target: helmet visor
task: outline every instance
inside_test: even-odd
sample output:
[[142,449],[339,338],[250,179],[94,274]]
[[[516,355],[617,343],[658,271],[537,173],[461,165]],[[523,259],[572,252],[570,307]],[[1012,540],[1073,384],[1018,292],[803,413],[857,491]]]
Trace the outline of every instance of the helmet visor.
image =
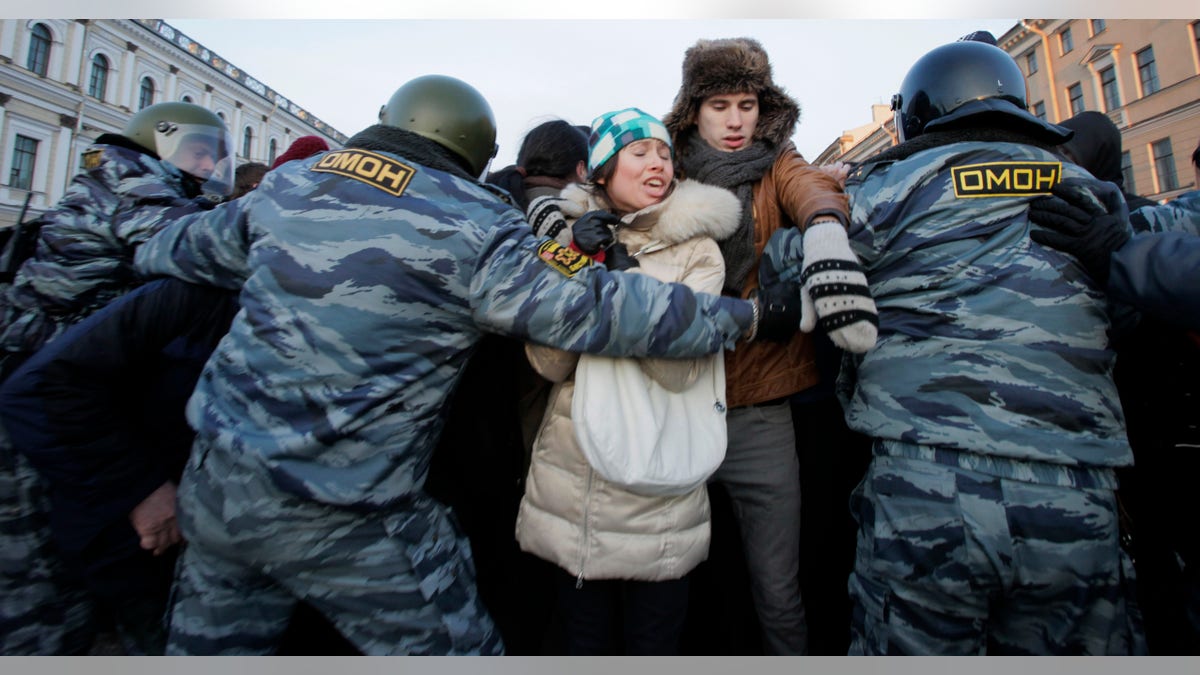
[[157,149],[161,158],[200,182],[202,191],[207,194],[226,196],[232,194],[234,165],[231,150],[233,146],[231,135],[224,129],[206,125],[172,124],[167,130],[156,130]]

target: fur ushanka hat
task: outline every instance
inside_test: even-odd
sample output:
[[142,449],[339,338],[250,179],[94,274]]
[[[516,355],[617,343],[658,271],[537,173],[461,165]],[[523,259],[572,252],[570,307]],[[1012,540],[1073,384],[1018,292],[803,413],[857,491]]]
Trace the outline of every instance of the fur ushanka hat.
[[725,39],[701,39],[686,51],[682,67],[682,83],[671,110],[662,120],[670,132],[676,148],[685,147],[680,142],[682,133],[696,126],[700,104],[711,95],[753,92],[759,96],[759,116],[753,139],[766,139],[779,147],[790,138],[800,117],[800,105],[773,82],[768,55],[759,42],[751,38],[729,38]]

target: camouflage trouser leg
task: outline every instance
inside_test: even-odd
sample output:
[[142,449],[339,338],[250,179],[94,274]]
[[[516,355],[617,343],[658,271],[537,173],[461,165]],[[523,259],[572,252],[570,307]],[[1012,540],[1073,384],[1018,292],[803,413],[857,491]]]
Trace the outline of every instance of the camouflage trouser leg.
[[48,518],[49,507],[44,483],[24,457],[13,453],[5,431],[0,426],[0,655],[63,655],[87,653],[94,636],[93,609],[90,597],[81,584],[66,580],[61,559],[51,539]]
[[1114,655],[1146,653],[1132,592],[1132,565],[1119,547],[1115,498],[1111,490],[1051,486],[1006,479],[920,460],[876,456],[851,501],[860,528],[855,566],[849,585],[853,608],[851,654],[991,654]]
[[417,498],[413,510],[400,514],[363,514],[302,501],[277,490],[266,475],[236,463],[217,449],[207,454],[199,441],[179,490],[180,524],[189,543],[178,569],[167,654],[229,654],[272,653],[298,598],[309,602],[364,654],[498,654],[503,651],[499,636],[477,595],[467,542],[452,526],[443,507],[425,498]]

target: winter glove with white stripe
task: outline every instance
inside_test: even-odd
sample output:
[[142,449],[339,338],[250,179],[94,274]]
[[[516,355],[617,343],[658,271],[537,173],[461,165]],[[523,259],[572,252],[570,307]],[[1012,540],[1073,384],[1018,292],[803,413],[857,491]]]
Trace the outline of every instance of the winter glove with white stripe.
[[800,327],[803,332],[810,332],[819,324],[838,348],[855,353],[863,353],[875,346],[878,330],[878,318],[875,304],[871,296],[863,268],[850,247],[844,226],[836,220],[826,219],[813,222],[803,233],[802,312]]
[[571,231],[567,220],[560,206],[566,201],[554,196],[542,196],[533,200],[528,208],[527,219],[535,235],[549,237],[554,239],[563,246],[569,246],[571,242]]

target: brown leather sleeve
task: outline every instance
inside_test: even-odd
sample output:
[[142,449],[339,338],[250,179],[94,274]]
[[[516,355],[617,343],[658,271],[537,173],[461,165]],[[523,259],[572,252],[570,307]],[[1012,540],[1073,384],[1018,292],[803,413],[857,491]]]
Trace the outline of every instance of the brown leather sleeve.
[[784,213],[802,229],[806,228],[813,218],[819,215],[831,215],[847,225],[849,220],[849,207],[848,198],[837,180],[805,161],[790,142],[780,153],[772,169],[777,198]]

